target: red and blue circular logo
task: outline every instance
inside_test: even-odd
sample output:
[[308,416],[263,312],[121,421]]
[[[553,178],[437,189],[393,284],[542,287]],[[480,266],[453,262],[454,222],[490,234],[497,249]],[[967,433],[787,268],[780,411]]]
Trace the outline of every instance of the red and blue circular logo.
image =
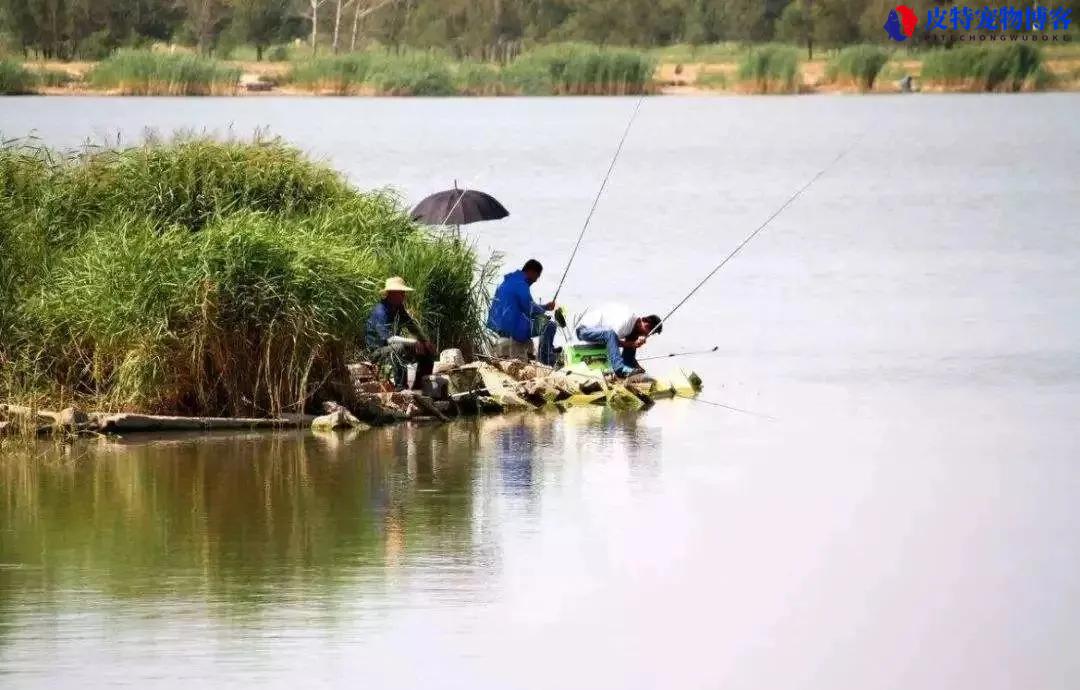
[[904,42],[913,35],[918,19],[914,11],[909,7],[905,5],[899,5],[889,11],[888,17],[884,25],[885,31],[893,41],[900,42]]

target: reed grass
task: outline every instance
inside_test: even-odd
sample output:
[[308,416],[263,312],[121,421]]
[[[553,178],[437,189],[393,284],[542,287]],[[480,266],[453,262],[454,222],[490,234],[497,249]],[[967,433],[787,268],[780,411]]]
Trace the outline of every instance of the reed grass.
[[360,93],[364,86],[373,61],[373,52],[358,52],[337,56],[328,56],[305,59],[293,62],[285,81],[296,87],[308,90],[339,95],[352,95]]
[[582,44],[560,44],[545,47],[523,54],[505,68],[500,69],[491,64],[472,61],[455,62],[440,53],[427,51],[406,51],[394,52],[378,49],[344,55],[310,59],[294,63],[288,77],[289,84],[302,89],[344,95],[360,94],[425,96],[522,94],[527,95],[638,94],[649,89],[654,63],[645,53],[627,49],[603,48]]
[[37,84],[37,80],[34,74],[20,63],[12,59],[0,59],[0,95],[19,95],[33,93]]
[[545,46],[522,54],[504,69],[504,78],[514,89],[529,95],[553,94],[558,95],[623,95],[644,93],[650,88],[655,62],[647,53],[633,49],[602,47],[580,43],[565,43]]
[[923,57],[921,78],[924,82],[955,90],[980,91],[1006,91],[1037,90],[1048,86],[1050,76],[1045,67],[1040,49],[1032,45],[1018,43],[1004,46],[987,47],[981,46],[961,46],[927,52]]
[[458,65],[454,74],[455,91],[461,95],[478,96],[497,96],[509,94],[510,90],[496,66],[483,63],[468,61]]
[[385,193],[360,193],[348,186],[339,175],[275,141],[223,142],[195,139],[145,145],[121,151],[84,151],[69,157],[23,145],[0,148],[0,180],[10,192],[0,199],[0,300],[0,362],[10,374],[0,380],[0,398],[31,396],[53,402],[66,392],[96,407],[170,413],[255,415],[300,409],[345,377],[344,363],[361,346],[365,321],[386,276],[401,275],[416,288],[411,307],[441,346],[469,347],[482,333],[481,311],[487,288],[472,248],[456,238],[426,233],[411,222],[397,199]]
[[367,79],[378,94],[394,96],[447,96],[456,93],[449,59],[445,55],[424,51],[405,51],[394,53],[388,51],[376,53],[371,65]]
[[798,72],[799,60],[799,50],[791,46],[780,44],[765,44],[753,48],[745,55],[739,64],[737,73],[743,89],[751,92],[764,94],[771,93],[796,93],[799,86]]
[[232,94],[237,90],[241,73],[240,69],[213,59],[187,53],[165,53],[142,50],[123,49],[97,64],[88,74],[88,81],[93,87],[110,90],[126,95],[182,95],[187,96]]
[[422,51],[393,52],[380,49],[308,59],[293,63],[287,81],[294,86],[315,91],[340,95],[353,95],[363,93],[397,96],[438,96],[451,95],[456,92],[451,65],[446,56]]
[[61,88],[69,85],[79,80],[75,76],[64,70],[41,67],[33,70],[34,77],[38,85],[48,87]]
[[833,83],[855,85],[860,91],[871,91],[880,73],[889,60],[889,53],[884,49],[878,46],[867,44],[844,47],[829,61],[826,67],[826,80]]

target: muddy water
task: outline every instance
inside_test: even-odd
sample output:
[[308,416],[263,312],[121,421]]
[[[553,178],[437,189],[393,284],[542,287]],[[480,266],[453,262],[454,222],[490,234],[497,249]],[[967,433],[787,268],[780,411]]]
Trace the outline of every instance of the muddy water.
[[[706,379],[705,400],[770,415],[774,421],[701,402],[671,401],[637,416],[592,409],[330,437],[288,434],[138,439],[4,451],[0,463],[0,686],[24,688],[92,687],[665,688],[1072,688],[1080,682],[1073,641],[1080,635],[1080,522],[1076,514],[1080,449],[1080,97],[1057,95],[654,99],[644,105],[562,296],[573,307],[612,297],[662,312],[791,192],[855,140],[853,150],[671,321],[653,352],[721,346],[716,356],[682,360]],[[491,191],[512,211],[510,219],[467,229],[480,246],[504,250],[511,265],[535,255],[550,267],[535,294],[549,297],[633,102],[623,99],[505,100],[0,98],[0,129],[7,137],[36,129],[44,140],[65,146],[90,138],[136,139],[145,128],[249,131],[261,125],[323,157],[363,186],[394,184],[409,201],[457,181]]]

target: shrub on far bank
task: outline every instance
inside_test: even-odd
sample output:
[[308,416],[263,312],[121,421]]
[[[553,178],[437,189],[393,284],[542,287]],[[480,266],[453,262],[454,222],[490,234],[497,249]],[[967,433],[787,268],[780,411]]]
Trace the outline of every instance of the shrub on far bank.
[[399,53],[387,52],[376,53],[368,74],[367,80],[379,95],[402,96],[446,96],[454,94],[455,90],[449,60],[446,56],[424,51],[406,51]]
[[795,93],[799,85],[798,70],[800,50],[791,46],[780,44],[765,44],[753,48],[744,56],[738,67],[738,77],[744,88],[756,93]]
[[881,74],[891,56],[887,49],[875,44],[859,44],[843,47],[833,53],[824,68],[827,81],[845,83],[869,90]]
[[929,51],[923,55],[921,78],[923,82],[949,88],[973,91],[1018,91],[1026,89],[1033,90],[1044,88],[1049,84],[1050,76],[1043,64],[1042,53],[1037,47],[1022,43],[989,47],[981,46],[956,46],[950,49],[938,49]]
[[495,96],[507,94],[510,90],[504,81],[498,69],[492,65],[478,62],[466,61],[458,65],[454,75],[455,91],[461,95],[478,96]]
[[34,70],[34,74],[39,85],[47,87],[56,88],[66,87],[79,79],[63,69],[55,69],[42,67]]
[[875,45],[863,44],[844,48],[828,62],[826,69],[826,79],[830,82],[856,85],[861,91],[871,91],[879,74],[889,59],[889,53],[884,49]]
[[288,76],[288,83],[303,89],[340,95],[355,95],[366,91],[379,95],[438,96],[451,95],[456,91],[449,61],[445,56],[421,51],[390,52],[379,49],[340,55],[310,58],[294,62]]
[[33,73],[24,67],[20,62],[10,59],[0,59],[0,95],[18,95],[32,93],[37,82]]
[[337,95],[349,95],[359,93],[364,85],[372,62],[372,54],[367,51],[342,55],[307,58],[293,62],[286,79],[289,84],[310,91],[331,93]]
[[655,65],[652,58],[644,52],[627,48],[610,48],[578,43],[564,43],[545,46],[523,53],[502,71],[507,84],[520,92],[529,95],[553,94],[562,95],[624,95],[645,93],[650,85]]
[[168,53],[128,49],[118,51],[94,67],[88,75],[88,83],[97,88],[117,91],[125,95],[222,95],[234,93],[238,87],[241,71],[216,60],[188,53]]

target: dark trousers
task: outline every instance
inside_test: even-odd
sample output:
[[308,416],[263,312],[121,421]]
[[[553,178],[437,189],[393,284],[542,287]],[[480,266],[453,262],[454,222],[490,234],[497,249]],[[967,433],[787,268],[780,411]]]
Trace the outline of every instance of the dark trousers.
[[435,358],[433,354],[418,354],[415,346],[411,345],[399,351],[387,346],[375,351],[373,359],[383,365],[390,365],[393,383],[398,390],[403,390],[408,387],[408,378],[407,365],[414,362],[417,366],[413,387],[414,391],[421,389],[424,377],[432,374],[434,366]]

